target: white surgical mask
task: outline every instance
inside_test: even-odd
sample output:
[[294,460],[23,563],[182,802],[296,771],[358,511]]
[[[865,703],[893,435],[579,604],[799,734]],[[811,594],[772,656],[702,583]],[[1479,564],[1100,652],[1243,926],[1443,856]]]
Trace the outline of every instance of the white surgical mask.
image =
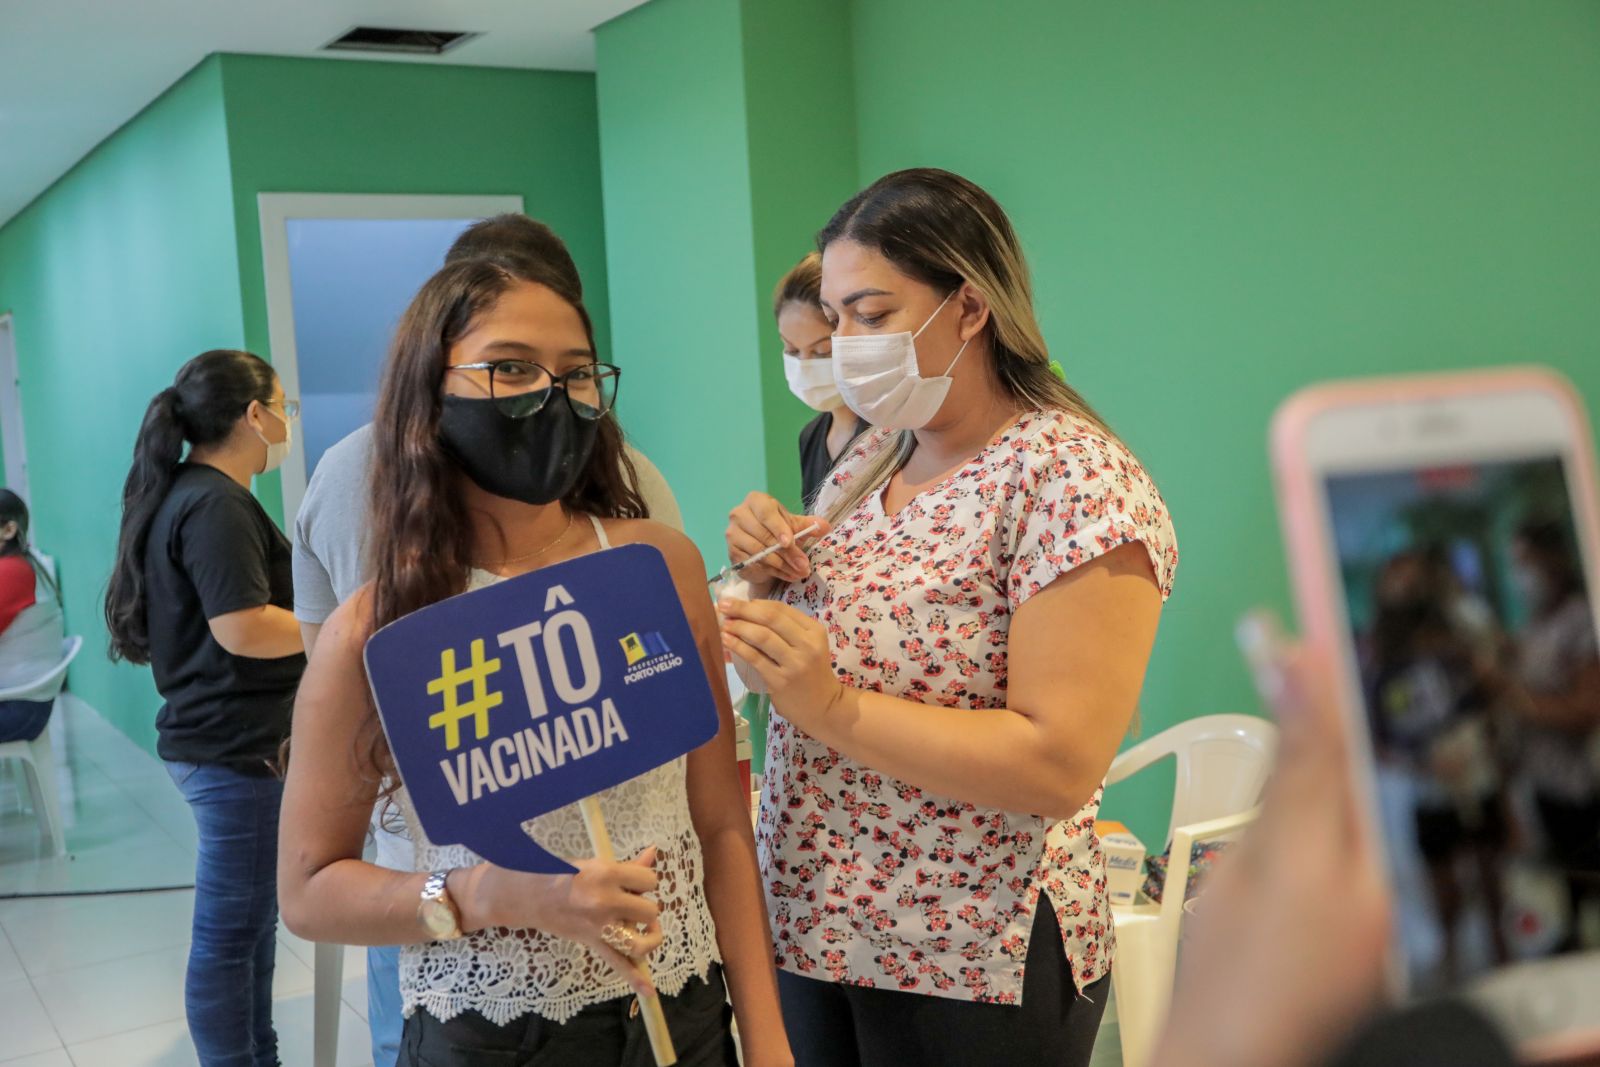
[[785,353],[784,358],[786,380],[792,393],[803,403],[815,410],[823,412],[834,410],[840,404],[840,393],[834,378],[833,361],[831,357],[804,359]]
[[941,407],[953,382],[949,375],[967,347],[965,342],[941,377],[921,378],[914,342],[956,293],[952,291],[917,331],[878,335],[833,336],[832,348],[835,379],[843,401],[852,411],[874,426],[895,430],[914,430],[925,426]]
[[257,436],[266,446],[266,456],[264,466],[257,474],[264,474],[272,471],[281,466],[288,456],[292,445],[293,427],[292,420],[263,405],[263,409],[280,419],[285,425],[285,438],[280,442],[270,442],[256,429]]

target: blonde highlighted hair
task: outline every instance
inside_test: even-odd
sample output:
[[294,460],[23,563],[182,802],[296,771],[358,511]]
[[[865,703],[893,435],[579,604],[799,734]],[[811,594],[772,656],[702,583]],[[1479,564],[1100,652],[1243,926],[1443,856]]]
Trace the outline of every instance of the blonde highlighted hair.
[[773,313],[776,318],[789,303],[801,303],[820,311],[821,267],[821,254],[814,251],[807,254],[781,278],[773,292]]
[[[951,172],[927,167],[898,171],[880,178],[841,207],[816,238],[819,252],[841,239],[878,251],[904,274],[946,293],[969,283],[987,299],[991,314],[983,330],[1002,389],[1023,409],[1063,410],[1113,437],[1110,428],[1086,400],[1056,372],[1035,315],[1030,272],[1011,222],[996,200],[976,184]],[[866,469],[827,507],[826,518],[837,524],[908,460],[915,443],[913,433],[904,430],[881,445]]]

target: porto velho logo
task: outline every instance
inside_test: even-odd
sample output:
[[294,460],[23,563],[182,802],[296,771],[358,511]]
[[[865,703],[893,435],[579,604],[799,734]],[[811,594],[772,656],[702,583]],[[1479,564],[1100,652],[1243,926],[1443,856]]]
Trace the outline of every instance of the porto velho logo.
[[624,678],[624,684],[631,684],[681,666],[684,662],[681,656],[675,654],[659,632],[630,633],[619,640],[628,665],[628,670]]
[[628,665],[633,666],[650,657],[670,654],[670,649],[659,632],[648,632],[641,635],[636,632],[629,634],[619,642],[626,656]]

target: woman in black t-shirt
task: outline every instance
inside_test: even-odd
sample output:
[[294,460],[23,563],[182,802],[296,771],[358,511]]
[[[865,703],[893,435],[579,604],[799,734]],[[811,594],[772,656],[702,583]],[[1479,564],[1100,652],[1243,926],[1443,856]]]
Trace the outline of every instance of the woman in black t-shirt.
[[803,508],[808,511],[820,486],[849,445],[869,427],[844,405],[832,373],[832,328],[820,307],[821,255],[812,251],[781,279],[774,292],[774,313],[783,347],[786,379],[796,398],[820,413],[802,429],[799,439]]
[[268,1067],[279,1063],[271,1006],[277,916],[276,849],[282,787],[275,756],[288,731],[293,699],[305,662],[298,625],[293,617],[290,544],[248,490],[253,476],[275,469],[288,453],[296,411],[268,363],[244,351],[214,350],[191,359],[151,402],[141,425],[125,487],[118,553],[105,604],[112,658],[150,665],[164,704],[157,717],[158,751],[196,817],[199,844],[193,929],[185,996],[189,1030],[204,1067]]

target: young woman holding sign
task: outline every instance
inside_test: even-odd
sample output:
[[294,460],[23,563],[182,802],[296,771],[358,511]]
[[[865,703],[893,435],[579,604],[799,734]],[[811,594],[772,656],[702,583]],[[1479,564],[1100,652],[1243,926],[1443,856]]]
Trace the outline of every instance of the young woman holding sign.
[[[792,1064],[780,1017],[746,802],[738,780],[716,622],[699,554],[684,536],[646,519],[612,413],[617,369],[597,362],[592,327],[578,295],[559,274],[527,261],[474,259],[449,265],[424,285],[401,321],[374,419],[371,557],[376,578],[327,619],[298,697],[283,812],[280,891],[286,923],[302,937],[356,944],[403,944],[401,980],[406,1016],[401,1065],[592,1063],[645,1064],[652,1059],[632,993],[650,991],[634,961],[649,958],[681,1064],[729,1067],[736,1062],[725,996],[731,990],[746,1065]],[[600,794],[620,862],[575,858],[576,875],[532,875],[494,867],[459,846],[434,846],[411,817],[418,874],[390,871],[361,861],[367,818],[381,791],[399,791],[370,696],[362,656],[367,637],[388,623],[454,594],[627,542],[655,545],[665,555],[718,699],[722,733],[699,751]],[[542,846],[570,858],[594,854],[575,805],[523,824]]]
[[775,543],[786,549],[746,569],[757,599],[723,602],[725,647],[757,672],[774,700],[758,839],[780,962],[780,992],[800,1065],[1087,1064],[1108,992],[1112,934],[1102,855],[1093,829],[1104,775],[1132,716],[1176,560],[1175,536],[1160,495],[1136,459],[1053,369],[1034,316],[1027,269],[1008,218],[986,192],[947,171],[919,170],[888,175],[846,204],[821,233],[823,309],[834,326],[833,365],[844,402],[875,428],[830,474],[813,509],[827,521],[818,540],[797,547],[794,535],[815,522],[756,492],[734,511],[726,539],[735,563]]

